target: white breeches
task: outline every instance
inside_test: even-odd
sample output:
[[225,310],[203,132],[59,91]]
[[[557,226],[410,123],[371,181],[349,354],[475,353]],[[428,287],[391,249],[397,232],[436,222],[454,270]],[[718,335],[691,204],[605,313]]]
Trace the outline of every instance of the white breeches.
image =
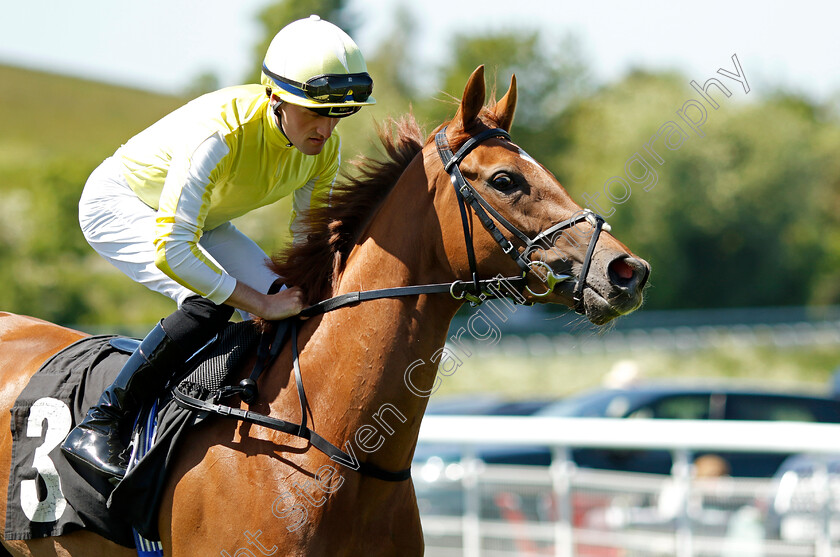
[[[109,157],[91,175],[86,184],[79,203],[79,220],[85,238],[95,251],[133,280],[156,292],[166,295],[180,305],[185,299],[197,294],[169,277],[156,267],[154,239],[156,211],[141,201],[131,189],[120,173],[117,161]],[[260,292],[266,293],[277,277],[267,266],[269,258],[259,246],[228,222],[204,233],[198,244],[199,248],[221,268],[236,279]]]

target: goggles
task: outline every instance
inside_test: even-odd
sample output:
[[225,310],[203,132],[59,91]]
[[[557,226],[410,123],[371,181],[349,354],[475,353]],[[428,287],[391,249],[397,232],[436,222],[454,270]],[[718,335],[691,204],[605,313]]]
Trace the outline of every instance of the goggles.
[[306,98],[318,103],[341,103],[352,102],[365,103],[372,93],[373,85],[372,79],[368,73],[342,74],[327,74],[314,77],[303,83],[285,78],[270,71],[264,64],[263,71],[283,90],[294,95]]
[[361,110],[362,106],[332,106],[328,107],[305,107],[321,116],[332,118],[341,118],[349,116]]

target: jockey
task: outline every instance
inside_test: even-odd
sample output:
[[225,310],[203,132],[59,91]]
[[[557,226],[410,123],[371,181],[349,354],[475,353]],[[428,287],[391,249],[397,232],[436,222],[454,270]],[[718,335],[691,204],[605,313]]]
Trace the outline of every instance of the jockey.
[[153,328],[82,422],[68,434],[61,447],[68,457],[116,480],[124,476],[128,458],[120,433],[143,401],[155,396],[191,355],[221,331],[236,309],[274,321],[298,314],[303,306],[303,292],[296,286],[271,295],[268,291],[277,278],[269,269],[265,252],[228,221],[289,195],[293,196],[292,234],[301,242],[298,216],[310,207],[327,203],[340,165],[340,140],[334,130],[339,120],[376,101],[370,96],[373,84],[362,55],[354,41],[339,28],[315,15],[283,27],[270,43],[262,68],[261,85],[235,86],[204,95],[183,106],[129,140],[99,166],[88,179],[80,201],[80,223],[86,239],[97,252],[132,279],[175,300],[179,308]]

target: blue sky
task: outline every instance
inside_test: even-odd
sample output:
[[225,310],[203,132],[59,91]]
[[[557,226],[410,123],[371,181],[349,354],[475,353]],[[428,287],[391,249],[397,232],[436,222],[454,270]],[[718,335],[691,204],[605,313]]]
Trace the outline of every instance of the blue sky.
[[[840,33],[835,29],[840,18],[840,3],[801,0],[796,2],[709,0],[701,2],[642,0],[631,2],[575,2],[540,0],[489,0],[475,1],[426,0],[406,4],[420,26],[420,38],[414,46],[422,62],[417,71],[428,71],[445,56],[449,40],[458,28],[477,33],[512,28],[543,30],[550,38],[572,32],[580,39],[593,76],[602,81],[618,78],[630,67],[674,68],[699,81],[710,77],[736,53],[756,93],[780,85],[822,101],[840,95]],[[236,84],[250,69],[254,45],[260,34],[254,16],[269,0],[204,0],[200,3],[183,0],[149,0],[131,3],[118,0],[75,0],[71,2],[48,1],[5,3],[0,24],[0,62],[56,71],[166,92],[180,92],[199,74],[208,70],[218,75],[222,85]],[[355,37],[364,51],[372,52],[389,27],[398,0],[351,0],[350,5],[362,25]]]

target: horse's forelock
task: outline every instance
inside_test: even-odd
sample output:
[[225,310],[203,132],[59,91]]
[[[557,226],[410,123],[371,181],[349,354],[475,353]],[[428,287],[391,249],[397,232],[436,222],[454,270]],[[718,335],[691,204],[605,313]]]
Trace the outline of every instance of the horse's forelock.
[[450,148],[454,151],[470,137],[482,130],[496,128],[501,126],[501,117],[495,112],[496,104],[496,100],[491,100],[487,105],[482,108],[477,118],[468,124],[465,128],[458,126],[453,129],[450,121],[445,122],[438,126],[427,139],[426,144],[433,142],[436,134],[445,127],[447,127],[447,133],[450,143]]

